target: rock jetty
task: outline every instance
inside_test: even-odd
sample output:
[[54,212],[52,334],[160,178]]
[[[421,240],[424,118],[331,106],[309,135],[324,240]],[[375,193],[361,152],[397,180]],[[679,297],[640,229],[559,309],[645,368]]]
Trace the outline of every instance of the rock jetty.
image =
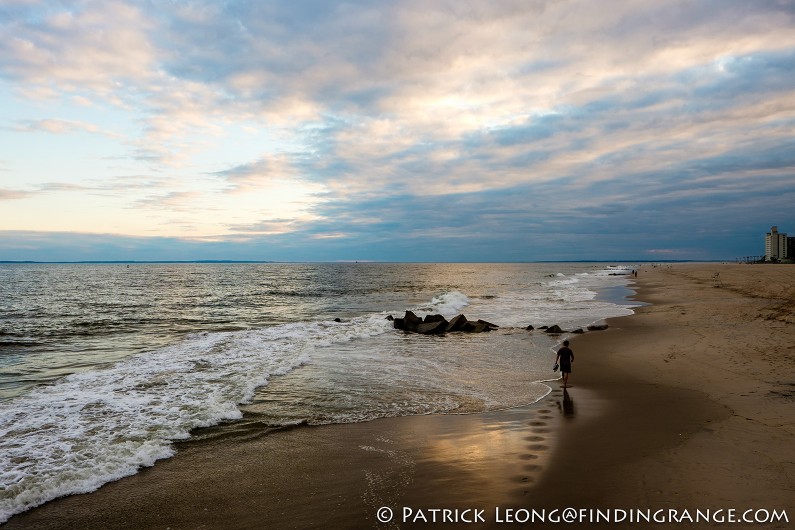
[[430,335],[436,335],[451,332],[456,332],[475,333],[486,332],[498,329],[498,325],[482,320],[470,321],[462,313],[449,320],[438,314],[427,315],[424,319],[419,317],[411,311],[406,311],[404,317],[387,317],[393,321],[394,328],[408,332]]
[[[448,321],[445,317],[439,314],[430,314],[422,318],[411,311],[406,311],[403,317],[386,316],[387,320],[392,321],[395,329],[426,335],[438,335],[453,332],[476,333],[487,332],[499,329],[499,325],[480,319],[475,321],[469,320],[461,313]],[[564,330],[558,324],[550,326],[541,326],[536,328],[532,325],[523,328],[528,331],[538,330],[553,335],[568,334],[581,334],[587,332],[581,328],[570,330]],[[607,324],[586,326],[587,331],[600,331],[608,328]]]

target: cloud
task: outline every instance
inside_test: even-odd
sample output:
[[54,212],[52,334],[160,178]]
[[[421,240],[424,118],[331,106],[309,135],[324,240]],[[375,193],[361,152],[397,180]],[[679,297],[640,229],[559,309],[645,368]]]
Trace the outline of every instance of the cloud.
[[32,198],[44,193],[59,192],[78,192],[80,193],[93,190],[92,188],[76,184],[52,182],[50,183],[44,183],[39,185],[33,189],[23,190],[4,189],[0,187],[0,200],[23,199]]
[[50,92],[59,91],[74,92],[87,88],[99,96],[114,99],[125,83],[136,83],[149,77],[156,62],[153,49],[149,44],[146,33],[152,26],[147,17],[136,7],[120,1],[78,1],[67,7],[46,6],[43,11],[39,5],[31,4],[31,9],[23,11],[0,26],[0,35],[5,44],[0,49],[0,63],[6,76]]
[[64,135],[78,133],[84,133],[99,134],[115,138],[122,138],[119,134],[103,130],[91,123],[80,121],[56,119],[40,119],[38,120],[24,120],[16,122],[10,129],[16,132],[29,132],[27,133],[42,132]]
[[191,209],[190,203],[202,196],[201,193],[193,191],[173,191],[159,195],[150,195],[139,200],[134,204],[133,208],[143,208],[157,210],[165,210],[173,212],[183,212]]
[[294,219],[271,219],[273,220],[264,221],[251,224],[230,224],[227,227],[230,232],[239,236],[254,235],[273,235],[291,233],[301,228],[302,223]]
[[21,190],[17,190],[7,189],[0,188],[0,201],[8,200],[21,199],[27,198],[32,196],[33,192]]
[[[432,253],[434,240],[461,253],[519,241],[506,255],[519,258],[533,247],[560,254],[583,233],[606,246],[605,237],[624,238],[637,249],[650,248],[639,232],[655,233],[657,248],[692,248],[667,241],[668,232],[686,238],[689,226],[720,227],[719,209],[732,211],[733,223],[749,222],[767,196],[785,218],[795,164],[792,130],[795,121],[795,15],[787,2],[725,0],[610,3],[503,0],[472,5],[454,1],[420,2],[208,2],[143,4],[87,1],[5,5],[0,30],[0,76],[21,97],[70,102],[72,113],[51,113],[68,119],[16,119],[9,133],[103,134],[102,120],[83,118],[100,107],[112,107],[134,125],[117,141],[128,153],[130,179],[107,177],[72,183],[87,193],[128,193],[130,207],[176,213],[184,227],[205,227],[196,237],[277,241],[293,249],[299,243],[364,252],[368,247],[390,255],[413,253],[412,244]],[[29,186],[22,196],[69,189]],[[559,243],[542,242],[552,232]],[[254,131],[245,140],[240,130]]]
[[[696,6],[676,2],[647,6],[617,2],[608,11],[588,3],[496,2],[488,6],[461,6],[454,2],[405,2],[392,6],[369,2],[303,4],[242,2],[231,4],[200,3],[160,6],[158,18],[138,9],[86,2],[76,9],[7,28],[12,40],[24,32],[32,48],[26,53],[13,49],[9,71],[33,85],[44,86],[41,76],[71,83],[78,77],[98,96],[127,105],[142,105],[144,126],[134,156],[153,162],[183,162],[209,143],[189,138],[198,133],[223,137],[225,124],[237,120],[274,125],[321,123],[341,117],[349,126],[330,131],[336,137],[324,140],[343,158],[367,159],[372,153],[391,150],[398,155],[430,143],[459,142],[468,135],[521,123],[554,109],[591,107],[605,94],[642,92],[658,78],[721,61],[722,68],[733,67],[732,57],[792,48],[795,42],[786,19],[792,15],[774,3],[753,8],[741,2],[705,2]],[[525,128],[525,136],[512,138],[525,144],[555,130],[549,121],[546,127]],[[101,58],[83,62],[72,58],[86,56]],[[658,104],[665,105],[664,94],[657,92]],[[52,64],[42,59],[38,55],[52,56]]]
[[239,193],[259,189],[275,181],[285,181],[297,176],[299,171],[295,166],[295,158],[283,153],[265,157],[253,162],[239,165],[231,168],[211,173],[228,183],[227,191],[231,193]]

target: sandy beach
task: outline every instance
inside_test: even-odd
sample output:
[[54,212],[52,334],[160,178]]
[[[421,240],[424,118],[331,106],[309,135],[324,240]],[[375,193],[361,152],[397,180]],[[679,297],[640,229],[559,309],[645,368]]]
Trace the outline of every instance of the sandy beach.
[[[511,410],[469,415],[439,415],[383,419],[366,423],[294,428],[264,435],[220,427],[204,440],[179,444],[177,456],[89,494],[62,498],[12,518],[3,528],[401,528],[442,522],[444,508],[463,525],[483,510],[476,527],[505,526],[496,517],[498,507],[504,519],[509,509],[738,510],[786,510],[791,522],[795,516],[795,266],[779,265],[676,264],[641,268],[636,284],[637,299],[652,304],[636,309],[636,315],[609,320],[610,329],[574,336],[572,346],[576,356],[569,390],[551,381],[552,392],[540,402]],[[731,527],[790,528],[792,523],[776,522],[761,525],[740,523]],[[386,513],[382,508],[392,510],[392,521],[378,522]],[[673,527],[707,527],[702,523]],[[535,527],[560,526],[549,522]],[[646,524],[625,524],[632,529]]]

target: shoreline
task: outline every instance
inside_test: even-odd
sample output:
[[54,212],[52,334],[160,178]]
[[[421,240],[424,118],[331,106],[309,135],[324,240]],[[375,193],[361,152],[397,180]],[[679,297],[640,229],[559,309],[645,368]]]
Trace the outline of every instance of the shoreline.
[[[570,387],[565,394],[556,380],[548,383],[553,392],[532,405],[502,411],[463,415],[408,416],[360,423],[290,429],[261,436],[235,436],[209,441],[179,443],[177,456],[88,494],[65,497],[11,518],[2,528],[251,528],[362,527],[395,528],[413,525],[377,522],[376,511],[390,506],[398,517],[401,509],[484,509],[488,518],[495,508],[618,508],[631,509],[784,508],[795,516],[795,471],[790,447],[795,431],[791,418],[792,393],[786,394],[789,382],[795,387],[793,348],[776,376],[775,363],[759,352],[746,363],[747,348],[773,335],[793,342],[791,299],[763,290],[769,279],[749,281],[749,265],[686,264],[654,269],[644,265],[632,289],[636,299],[653,305],[634,308],[635,315],[608,319],[609,329],[570,337],[576,357]],[[717,268],[724,282],[722,290],[713,288],[711,278]],[[765,393],[762,385],[772,377],[781,380]],[[784,281],[766,267],[762,276]],[[497,526],[493,518],[479,527]]]
[[[601,334],[588,334],[571,339],[574,351],[604,361],[607,371],[599,363],[575,364],[571,382],[593,389],[624,421],[605,429],[574,426],[570,435],[564,434],[554,465],[560,473],[545,476],[544,491],[562,491],[591,507],[639,507],[682,509],[788,509],[791,522],[795,513],[795,465],[791,448],[795,429],[791,413],[795,395],[795,269],[787,266],[756,268],[747,265],[681,264],[656,268],[642,267],[636,284],[637,298],[652,305],[636,308],[634,316],[609,319],[610,328]],[[597,491],[592,481],[578,482],[583,470],[600,475]],[[787,528],[785,522],[764,528]]]

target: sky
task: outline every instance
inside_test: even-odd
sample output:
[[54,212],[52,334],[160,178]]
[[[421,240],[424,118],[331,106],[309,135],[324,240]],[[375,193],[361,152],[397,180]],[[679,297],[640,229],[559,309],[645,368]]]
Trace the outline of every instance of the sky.
[[773,225],[795,236],[795,0],[644,0],[378,1],[0,0],[0,260],[78,261],[82,260],[465,261],[607,260],[725,260],[764,253],[764,235]]

